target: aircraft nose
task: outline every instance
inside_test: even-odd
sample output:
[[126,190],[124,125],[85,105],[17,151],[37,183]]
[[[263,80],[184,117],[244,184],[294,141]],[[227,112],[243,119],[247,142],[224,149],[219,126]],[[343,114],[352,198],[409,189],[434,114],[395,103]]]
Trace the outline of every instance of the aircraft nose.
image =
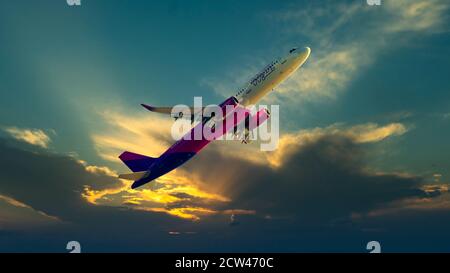
[[289,52],[289,56],[285,59],[289,61],[287,65],[288,66],[295,70],[296,69],[297,69],[304,64],[309,57],[311,53],[311,49],[308,47],[299,48],[295,47],[297,48],[292,48]]
[[293,51],[291,52],[293,61],[295,65],[300,66],[306,61],[311,53],[311,49],[309,47],[305,47],[303,48],[297,48]]
[[305,53],[309,56],[311,52],[311,49],[309,47],[305,47],[304,50]]
[[305,48],[302,49],[304,50],[299,50],[298,55],[298,59],[303,60],[301,61],[306,61],[306,60],[309,56],[311,53],[311,49],[309,47],[305,47]]

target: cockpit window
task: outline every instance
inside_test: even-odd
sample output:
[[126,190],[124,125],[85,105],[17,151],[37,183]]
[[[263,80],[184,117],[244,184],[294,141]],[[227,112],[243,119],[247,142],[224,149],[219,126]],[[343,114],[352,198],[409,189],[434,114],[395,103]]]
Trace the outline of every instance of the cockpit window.
[[298,48],[294,48],[290,50],[289,53],[295,52],[294,51]]

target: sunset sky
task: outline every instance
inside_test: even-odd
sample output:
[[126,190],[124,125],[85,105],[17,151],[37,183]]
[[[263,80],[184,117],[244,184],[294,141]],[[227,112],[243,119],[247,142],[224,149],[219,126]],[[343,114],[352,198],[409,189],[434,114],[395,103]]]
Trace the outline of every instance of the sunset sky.
[[[257,251],[305,252],[338,251],[364,252],[367,241],[378,240],[384,251],[450,251],[450,192],[450,72],[450,3],[445,0],[384,0],[380,6],[368,6],[365,0],[341,1],[156,1],[82,0],[82,6],[68,6],[65,0],[0,0],[0,252],[64,252],[67,241],[78,240],[86,252]],[[233,94],[263,67],[296,46],[312,48],[311,56],[302,68],[264,99],[263,103],[280,105],[280,140],[277,151],[261,152],[258,143],[220,142],[213,143],[182,167],[136,190],[131,190],[129,181],[116,179],[117,173],[129,172],[117,157],[124,149],[158,158],[173,142],[170,131],[173,120],[140,107],[140,103],[162,106],[193,103],[193,96],[202,96],[204,104],[219,103]]]

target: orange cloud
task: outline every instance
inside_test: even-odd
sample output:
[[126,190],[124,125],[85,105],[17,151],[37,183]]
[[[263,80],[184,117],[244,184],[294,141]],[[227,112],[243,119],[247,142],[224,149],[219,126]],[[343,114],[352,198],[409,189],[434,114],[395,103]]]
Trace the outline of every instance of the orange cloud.
[[441,210],[450,211],[450,194],[449,190],[450,186],[449,184],[425,184],[420,189],[426,194],[421,197],[410,197],[397,200],[386,205],[380,208],[376,209],[370,211],[365,214],[355,214],[355,220],[361,219],[365,216],[370,217],[377,217],[397,213],[404,211],[432,211]]
[[266,159],[272,167],[278,167],[294,152],[296,152],[307,144],[311,143],[324,136],[342,136],[347,137],[358,143],[373,143],[382,141],[390,137],[402,135],[408,131],[405,125],[398,123],[393,123],[382,126],[374,123],[368,123],[349,127],[345,127],[340,124],[335,124],[328,127],[303,130],[298,131],[294,133],[285,134],[281,136],[278,148],[277,150],[271,153],[266,153]]
[[218,193],[208,191],[200,187],[200,185],[191,181],[185,176],[175,173],[169,173],[162,178],[155,180],[150,186],[151,188],[145,187],[138,189],[131,189],[131,184],[129,181],[121,180],[122,184],[117,187],[100,190],[93,190],[90,186],[86,186],[82,195],[85,200],[94,205],[126,206],[132,209],[155,212],[163,212],[168,214],[186,219],[195,220],[199,220],[201,216],[219,213],[213,207],[230,201],[230,199]]
[[26,143],[44,148],[48,148],[48,146],[51,141],[50,137],[43,130],[37,129],[22,129],[15,127],[9,127],[4,129],[4,131],[8,133],[14,138],[20,141],[26,142]]
[[103,158],[110,161],[118,161],[118,155],[126,150],[130,151],[134,151],[151,156],[157,157],[170,146],[171,139],[170,129],[172,124],[172,120],[159,115],[150,115],[146,112],[145,115],[130,116],[122,115],[118,113],[106,112],[101,115],[109,126],[107,130],[102,130],[102,133],[96,133],[91,136],[99,155]]
[[[212,185],[205,186],[206,184],[192,174],[188,174],[181,170],[176,170],[151,182],[149,186],[134,190],[130,188],[130,182],[123,180],[115,187],[97,190],[86,184],[82,196],[88,202],[95,205],[126,206],[132,209],[156,212],[162,212],[186,219],[199,220],[201,216],[219,213],[213,207],[219,204],[226,203],[231,200],[222,194]],[[172,142],[170,129],[172,124],[171,119],[158,115],[145,113],[145,115],[129,116],[111,112],[106,112],[101,115],[110,127],[106,130],[92,135],[92,139],[99,154],[102,158],[112,162],[118,162],[118,155],[125,150],[137,152],[151,156],[157,157],[167,149]],[[81,161],[87,171],[94,173],[100,173],[111,176],[117,176],[117,172],[106,167],[90,166],[85,162]]]

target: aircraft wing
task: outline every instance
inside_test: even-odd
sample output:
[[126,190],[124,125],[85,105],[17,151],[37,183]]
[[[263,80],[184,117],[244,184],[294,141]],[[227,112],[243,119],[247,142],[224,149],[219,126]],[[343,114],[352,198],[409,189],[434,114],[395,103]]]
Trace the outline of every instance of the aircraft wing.
[[193,117],[198,113],[204,109],[205,108],[199,108],[189,107],[190,113],[192,114],[188,117],[184,116],[183,112],[173,113],[172,112],[173,107],[158,107],[145,104],[141,104],[143,107],[152,112],[153,112],[170,115],[172,117],[176,119],[185,117],[184,118],[193,120]]
[[[202,113],[204,112],[205,108],[206,107],[188,107],[183,109],[184,110],[190,109],[189,110],[189,115],[191,116],[184,116],[187,114],[182,112],[182,108],[179,108],[179,112],[173,110],[174,107],[158,107],[145,104],[141,104],[141,106],[152,112],[162,113],[163,114],[167,114],[176,119],[182,118],[189,119],[193,122],[197,114]],[[237,99],[233,96],[224,101],[220,105],[220,106],[223,110],[225,106],[230,105],[236,107],[239,103]]]

